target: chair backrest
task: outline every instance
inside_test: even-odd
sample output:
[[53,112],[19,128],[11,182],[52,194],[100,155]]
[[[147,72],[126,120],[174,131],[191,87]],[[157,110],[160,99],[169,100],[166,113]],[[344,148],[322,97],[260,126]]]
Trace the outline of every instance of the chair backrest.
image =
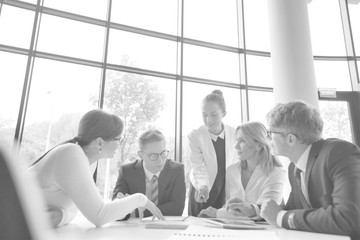
[[11,158],[10,155],[0,148],[0,239],[5,239],[10,240],[14,239],[33,240],[53,239],[51,230],[49,220],[45,215],[45,206],[42,194],[33,176],[30,175],[16,160]]

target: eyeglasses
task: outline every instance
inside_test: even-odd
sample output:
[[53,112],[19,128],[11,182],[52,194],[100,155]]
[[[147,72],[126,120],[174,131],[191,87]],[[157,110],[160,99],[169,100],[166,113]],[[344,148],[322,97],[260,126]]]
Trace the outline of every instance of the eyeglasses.
[[272,134],[281,134],[279,135],[288,134],[294,134],[292,135],[297,136],[296,134],[292,133],[282,132],[278,131],[266,130],[267,134],[267,137],[270,139],[272,139]]
[[159,157],[159,155],[162,159],[166,159],[168,157],[169,153],[169,151],[167,150],[165,150],[160,153],[154,153],[146,154],[144,151],[144,154],[148,156],[151,161],[156,161]]
[[123,141],[123,137],[118,137],[120,138],[115,138],[109,141],[117,141],[121,144]]

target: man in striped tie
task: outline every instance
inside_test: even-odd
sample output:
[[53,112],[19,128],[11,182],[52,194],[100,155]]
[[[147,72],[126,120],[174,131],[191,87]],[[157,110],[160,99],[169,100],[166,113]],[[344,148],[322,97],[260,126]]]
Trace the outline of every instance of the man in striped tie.
[[[119,171],[119,175],[113,193],[113,199],[123,197],[127,194],[142,193],[146,195],[161,211],[164,216],[181,216],[185,205],[185,187],[184,164],[168,159],[169,152],[166,148],[166,143],[164,135],[158,130],[148,130],[141,134],[138,141],[139,147],[138,155],[141,159],[122,166]],[[150,216],[150,212],[146,210],[144,214],[145,217]],[[136,216],[140,215],[137,211]]]

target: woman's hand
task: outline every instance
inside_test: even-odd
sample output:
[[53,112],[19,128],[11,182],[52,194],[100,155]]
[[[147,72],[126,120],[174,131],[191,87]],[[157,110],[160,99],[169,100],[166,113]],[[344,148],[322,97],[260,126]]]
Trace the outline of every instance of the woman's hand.
[[199,202],[200,203],[207,202],[207,201],[209,197],[209,190],[207,186],[204,186],[200,187],[200,189],[195,191],[195,196],[194,194],[195,201]]
[[254,207],[250,204],[242,202],[237,202],[229,203],[228,201],[227,207],[227,211],[234,214],[235,215],[240,216],[240,215],[249,217],[253,217],[256,216],[256,212]]
[[161,220],[165,220],[165,217],[164,217],[159,209],[152,201],[148,200],[146,204],[143,208],[141,206],[139,209],[139,215],[140,221],[143,217],[143,212],[146,208],[147,209],[152,213],[154,218],[157,218]]
[[211,207],[209,207],[206,209],[201,210],[198,216],[199,217],[212,218],[216,218],[217,214],[217,209],[214,208],[210,206]]

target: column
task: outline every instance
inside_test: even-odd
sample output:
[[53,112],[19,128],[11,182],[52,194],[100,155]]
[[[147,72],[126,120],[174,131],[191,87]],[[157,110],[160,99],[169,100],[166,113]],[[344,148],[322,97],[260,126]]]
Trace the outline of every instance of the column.
[[318,108],[318,98],[315,75],[311,42],[307,6],[307,0],[268,0],[269,24],[272,63],[275,103],[283,103],[294,100],[302,100]]

